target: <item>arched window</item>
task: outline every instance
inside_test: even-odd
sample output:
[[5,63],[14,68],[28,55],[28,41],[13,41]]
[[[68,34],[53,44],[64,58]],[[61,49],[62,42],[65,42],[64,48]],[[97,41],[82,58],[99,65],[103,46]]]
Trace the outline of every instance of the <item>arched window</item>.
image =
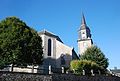
[[61,65],[65,65],[65,55],[62,54],[61,57]]
[[48,56],[51,56],[51,39],[48,39]]

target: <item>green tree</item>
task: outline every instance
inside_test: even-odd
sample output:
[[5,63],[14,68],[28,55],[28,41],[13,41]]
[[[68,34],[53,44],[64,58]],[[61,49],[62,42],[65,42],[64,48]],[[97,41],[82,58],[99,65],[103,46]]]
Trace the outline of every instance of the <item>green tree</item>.
[[105,72],[109,64],[108,62],[108,58],[106,58],[104,54],[101,50],[99,50],[101,49],[96,46],[92,46],[88,48],[87,49],[83,54],[80,59],[83,60],[89,60],[94,62],[99,65],[101,72]]
[[43,56],[42,45],[42,41],[40,37],[35,30],[26,25],[25,22],[21,21],[19,18],[13,17],[7,17],[7,18],[1,21],[0,24],[0,66],[1,68],[6,65],[11,64],[22,65],[41,64],[42,62]]
[[91,70],[94,69],[92,70],[97,70],[101,67],[97,66],[99,65],[95,63],[95,62],[87,60],[73,60],[72,62],[71,60],[70,67],[71,65],[71,69],[75,74],[79,74],[82,75],[84,69],[86,75],[90,75],[89,74],[91,75]]

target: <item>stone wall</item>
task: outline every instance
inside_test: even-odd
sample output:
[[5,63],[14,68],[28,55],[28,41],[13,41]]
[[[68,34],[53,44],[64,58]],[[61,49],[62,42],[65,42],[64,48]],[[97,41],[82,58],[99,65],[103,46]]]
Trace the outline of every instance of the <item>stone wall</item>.
[[0,72],[0,81],[52,81],[52,77],[49,75],[42,75],[38,74],[26,73],[21,73],[13,72],[15,73],[9,72]]
[[76,75],[64,74],[59,74],[45,75],[36,74],[26,73],[19,73],[15,72],[17,73],[13,72],[15,73],[9,72],[4,72],[0,71],[0,81],[120,81],[120,77],[110,76],[80,76]]
[[95,76],[83,76],[73,75],[62,74],[58,75],[53,75],[52,77],[52,81],[120,81],[120,77],[110,76],[101,76],[103,75],[99,76],[101,75]]

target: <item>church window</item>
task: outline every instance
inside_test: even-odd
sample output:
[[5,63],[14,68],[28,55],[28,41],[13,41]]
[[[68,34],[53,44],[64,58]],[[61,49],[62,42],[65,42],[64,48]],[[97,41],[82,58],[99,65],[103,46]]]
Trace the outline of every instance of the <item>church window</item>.
[[85,32],[81,33],[84,34],[85,34]]
[[51,56],[51,39],[48,39],[48,56]]
[[65,65],[65,55],[62,54],[61,57],[61,65]]

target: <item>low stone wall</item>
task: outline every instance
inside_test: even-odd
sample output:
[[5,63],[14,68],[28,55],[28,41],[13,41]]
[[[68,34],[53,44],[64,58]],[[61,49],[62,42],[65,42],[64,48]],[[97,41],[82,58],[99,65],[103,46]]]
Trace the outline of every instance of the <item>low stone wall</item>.
[[26,73],[21,73],[13,72],[15,73],[9,72],[0,72],[0,81],[52,81],[52,77],[49,75],[42,75],[38,74]]
[[21,73],[13,72],[15,73],[9,72],[4,72],[0,71],[0,81],[120,81],[120,77],[110,76],[80,76],[76,75],[64,74],[59,74],[45,75],[38,74],[26,73]]
[[52,77],[52,81],[120,81],[120,77],[110,76],[105,76],[101,75],[100,77],[100,75],[96,76],[85,76],[71,75],[62,74],[58,75],[53,75]]

